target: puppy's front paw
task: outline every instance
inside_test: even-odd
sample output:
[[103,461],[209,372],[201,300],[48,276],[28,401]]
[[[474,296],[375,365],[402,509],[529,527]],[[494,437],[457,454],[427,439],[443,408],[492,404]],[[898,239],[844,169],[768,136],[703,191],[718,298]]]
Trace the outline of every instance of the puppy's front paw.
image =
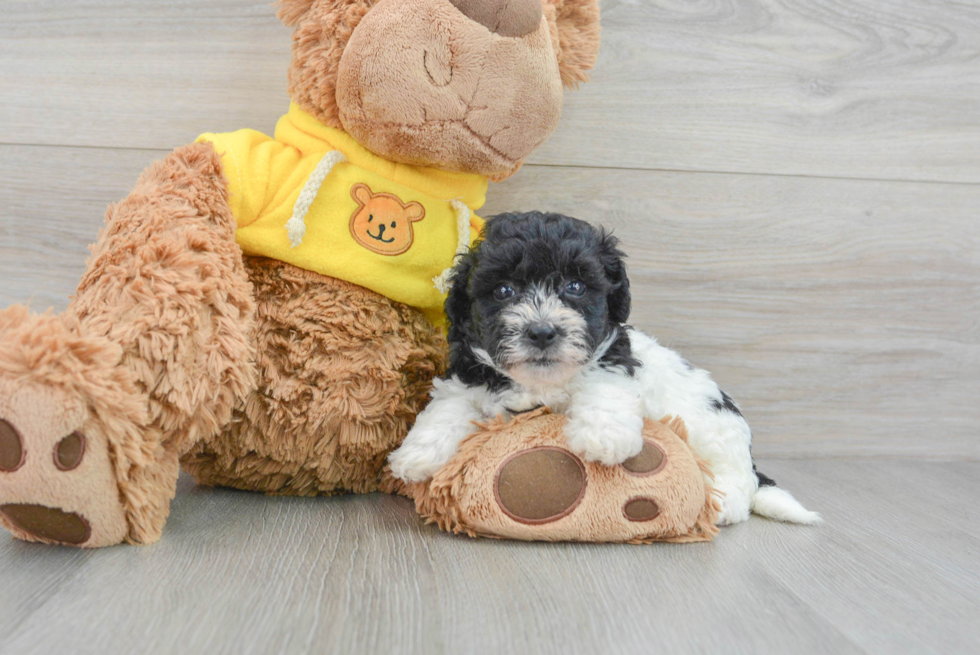
[[388,460],[393,476],[405,482],[422,482],[429,479],[452,458],[453,452],[432,443],[411,443],[407,442],[390,454]]
[[752,492],[745,489],[743,485],[731,484],[723,480],[716,480],[713,486],[718,491],[724,494],[719,500],[721,508],[716,519],[716,523],[723,526],[734,524],[748,520],[750,511]]
[[563,429],[570,449],[588,461],[599,462],[608,466],[614,466],[640,453],[644,443],[642,435],[643,421],[639,415],[617,415],[605,412],[588,415],[569,417]]

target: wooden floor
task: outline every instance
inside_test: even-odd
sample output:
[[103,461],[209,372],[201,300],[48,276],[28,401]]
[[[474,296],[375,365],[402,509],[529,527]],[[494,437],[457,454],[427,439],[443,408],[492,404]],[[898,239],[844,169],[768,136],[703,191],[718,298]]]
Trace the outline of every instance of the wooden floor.
[[[485,215],[504,210],[554,209],[612,227],[625,242],[636,301],[633,321],[710,371],[741,404],[754,430],[760,466],[828,519],[813,529],[755,520],[723,531],[714,544],[640,547],[518,544],[454,538],[421,526],[406,501],[385,496],[297,501],[197,488],[183,480],[164,539],[156,546],[89,553],[21,544],[0,535],[0,653],[574,652],[980,652],[980,514],[980,254],[980,4],[897,0],[604,0],[604,49],[592,82],[568,94],[560,129],[516,176],[491,188]],[[251,127],[269,132],[284,110],[289,37],[265,1],[229,0],[0,0],[0,307],[20,301],[61,310],[74,288],[107,204],[124,196],[146,164],[201,133]]]
[[821,508],[828,522],[820,527],[789,526],[756,518],[728,529],[712,544],[645,546],[507,543],[450,536],[421,525],[409,500],[377,494],[331,499],[281,499],[225,490],[197,489],[185,479],[179,491],[167,535],[158,545],[87,552],[0,540],[0,652],[21,655],[132,653],[524,653],[863,653],[975,653],[980,651],[977,610],[980,605],[980,516],[975,499],[980,492],[980,464],[901,461],[763,460],[764,470],[788,482],[810,506]]

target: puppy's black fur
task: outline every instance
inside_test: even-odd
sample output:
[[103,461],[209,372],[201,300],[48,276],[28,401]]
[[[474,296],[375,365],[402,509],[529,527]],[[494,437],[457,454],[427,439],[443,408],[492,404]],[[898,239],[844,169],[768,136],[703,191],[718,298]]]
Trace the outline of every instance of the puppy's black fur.
[[508,379],[476,358],[471,347],[480,347],[493,355],[499,335],[497,317],[507,301],[495,298],[493,290],[503,282],[514,287],[518,298],[533,285],[543,286],[557,293],[568,280],[579,280],[585,283],[587,291],[580,297],[562,296],[562,302],[579,313],[585,320],[593,350],[616,329],[619,335],[598,362],[604,367],[620,367],[631,377],[640,364],[632,355],[629,339],[624,328],[630,312],[630,291],[623,254],[615,237],[580,220],[553,213],[530,212],[502,214],[488,219],[478,244],[469,252],[459,258],[453,272],[450,290],[445,307],[449,322],[450,365],[447,376],[456,376],[467,386],[486,385],[493,391],[510,385]]

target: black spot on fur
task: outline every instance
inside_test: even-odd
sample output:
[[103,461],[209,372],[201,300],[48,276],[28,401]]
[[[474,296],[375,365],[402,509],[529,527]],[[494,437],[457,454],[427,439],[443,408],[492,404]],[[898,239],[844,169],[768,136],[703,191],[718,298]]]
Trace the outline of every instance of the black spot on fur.
[[627,331],[630,327],[624,326],[611,346],[604,356],[599,359],[600,366],[604,368],[612,368],[616,367],[620,368],[624,371],[631,377],[635,375],[635,370],[642,365],[640,361],[633,356],[629,337]]
[[721,399],[711,399],[710,402],[712,408],[716,411],[721,411],[726,410],[739,416],[743,415],[731,397],[727,395],[724,391],[721,391]]
[[771,486],[777,486],[777,483],[771,478],[762,473],[758,472],[755,464],[753,462],[753,470],[757,477],[758,481],[760,487]]

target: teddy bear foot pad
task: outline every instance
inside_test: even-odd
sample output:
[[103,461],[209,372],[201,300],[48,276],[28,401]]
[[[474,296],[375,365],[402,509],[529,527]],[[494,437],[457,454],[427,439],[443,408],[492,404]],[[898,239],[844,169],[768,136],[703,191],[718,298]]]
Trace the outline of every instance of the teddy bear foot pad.
[[493,422],[464,442],[457,454],[429,483],[414,485],[407,491],[415,498],[418,511],[430,522],[457,533],[525,540],[610,542],[708,541],[718,532],[713,523],[718,507],[714,492],[704,481],[704,470],[686,444],[686,431],[681,420],[647,421],[644,430],[645,446],[640,454],[615,467],[586,462],[567,449],[562,431],[563,418],[540,410],[508,422]]
[[98,547],[122,542],[129,529],[111,466],[106,439],[72,429],[63,419],[72,417],[72,399],[62,392],[28,385],[14,391],[0,379],[0,524],[21,540],[86,547]]
[[[86,547],[113,545],[125,540],[129,532],[129,523],[117,480],[115,463],[101,422],[92,417],[93,394],[112,378],[103,344],[75,336],[61,318],[51,314],[33,315],[22,305],[0,310],[0,340],[5,344],[0,353],[0,525],[21,540]],[[107,392],[100,398],[106,407],[111,394]]]

